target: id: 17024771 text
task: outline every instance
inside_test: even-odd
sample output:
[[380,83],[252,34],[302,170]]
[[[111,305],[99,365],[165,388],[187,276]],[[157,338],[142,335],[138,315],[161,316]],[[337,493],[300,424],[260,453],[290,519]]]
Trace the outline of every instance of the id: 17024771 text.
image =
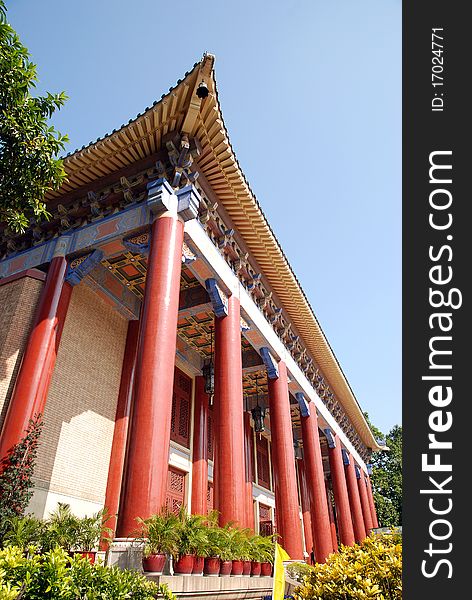
[[444,70],[444,61],[443,28],[432,28],[432,80],[433,94],[431,106],[431,110],[434,112],[442,112],[444,109],[444,80],[443,76]]

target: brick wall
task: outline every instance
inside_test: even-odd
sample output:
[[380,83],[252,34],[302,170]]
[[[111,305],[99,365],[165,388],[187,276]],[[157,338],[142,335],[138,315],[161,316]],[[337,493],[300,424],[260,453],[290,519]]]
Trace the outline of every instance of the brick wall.
[[13,389],[16,377],[31,327],[40,293],[43,286],[43,281],[29,276],[25,276],[6,283],[0,286],[0,430],[1,430]]
[[54,508],[57,501],[68,501],[77,513],[90,513],[104,502],[108,469],[127,328],[127,321],[95,295],[92,290],[82,283],[74,288],[64,327],[56,364],[46,405],[43,430],[35,475],[36,479],[36,491],[30,507],[39,517],[45,515]]

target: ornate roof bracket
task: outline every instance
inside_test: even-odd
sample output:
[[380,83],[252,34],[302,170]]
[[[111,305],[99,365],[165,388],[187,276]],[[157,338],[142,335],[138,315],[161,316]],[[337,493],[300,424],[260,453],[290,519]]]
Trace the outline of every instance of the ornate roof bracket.
[[342,448],[341,450],[343,462],[345,466],[349,466],[350,464],[350,459],[349,454],[346,449]]
[[294,395],[298,403],[300,411],[301,416],[304,417],[308,417],[310,416],[310,412],[309,403],[307,401],[303,392],[298,392]]
[[269,379],[275,379],[279,377],[278,366],[276,359],[272,355],[267,347],[260,347],[259,351],[267,370],[267,375]]
[[214,312],[216,317],[223,317],[228,315],[228,297],[226,296],[218,285],[215,279],[210,278],[205,281],[205,286],[210,298]]
[[329,428],[325,428],[324,431],[327,440],[328,446],[330,449],[334,449],[336,446],[335,438],[334,437],[331,429]]
[[102,250],[96,249],[94,251],[76,259],[72,260],[67,269],[65,279],[70,285],[74,286],[80,283],[86,275],[87,275],[99,264],[102,259],[104,254]]

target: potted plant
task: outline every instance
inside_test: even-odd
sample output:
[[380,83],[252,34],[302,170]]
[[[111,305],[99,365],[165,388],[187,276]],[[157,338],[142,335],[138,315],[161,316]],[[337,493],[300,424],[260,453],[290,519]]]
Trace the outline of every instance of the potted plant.
[[45,528],[42,537],[42,546],[45,551],[51,550],[58,546],[62,548],[72,555],[72,551],[76,544],[77,539],[78,525],[79,519],[71,512],[70,505],[63,503],[58,503],[56,508],[45,522]]
[[155,514],[146,519],[138,518],[137,520],[140,526],[139,534],[137,541],[144,544],[143,555],[143,570],[149,572],[153,572],[157,574],[162,574],[166,559],[166,555],[172,555],[177,552],[179,519],[172,513],[167,513],[161,510],[161,513]]
[[95,561],[97,548],[102,541],[108,543],[112,541],[110,534],[112,534],[112,530],[103,524],[110,519],[107,509],[102,509],[95,514],[89,517],[87,516],[77,519],[76,528],[76,535],[75,548],[77,548],[75,554],[79,554],[83,557],[88,559],[93,564]]
[[217,525],[209,525],[207,532],[207,543],[205,549],[204,569],[202,573],[206,576],[218,576],[220,573],[220,561],[221,549],[223,546],[221,530]]
[[232,554],[232,563],[231,576],[242,576],[244,565],[243,561],[246,543],[245,540],[246,536],[245,531],[235,527],[229,527],[228,532],[228,539]]
[[219,552],[220,560],[220,576],[229,576],[232,570],[233,552],[230,542],[230,535],[228,526],[223,527],[225,528],[220,528],[219,532],[220,540],[220,548]]
[[251,530],[247,529],[243,531],[244,535],[242,536],[241,543],[241,557],[243,561],[243,565],[242,576],[250,576],[251,572],[252,562],[252,548],[253,550],[252,541],[253,535],[251,535]]
[[260,547],[261,555],[260,553],[261,561],[261,576],[266,576],[270,577],[272,573],[275,551],[274,542],[270,536],[261,536]]
[[[207,540],[207,527],[205,524],[205,517],[201,515],[189,515],[183,506],[178,515],[178,535],[177,552],[173,554],[174,562],[174,574],[189,575],[194,572],[195,562],[195,557],[203,557]],[[198,566],[200,575],[203,572],[204,560],[200,560]]]
[[251,576],[256,577],[260,576],[261,572],[261,558],[262,554],[261,545],[261,536],[256,534],[251,537]]

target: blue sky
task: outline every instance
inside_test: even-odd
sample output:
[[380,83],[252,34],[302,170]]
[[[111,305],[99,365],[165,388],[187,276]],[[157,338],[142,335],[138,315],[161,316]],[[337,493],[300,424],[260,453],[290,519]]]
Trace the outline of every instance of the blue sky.
[[7,2],[9,19],[38,65],[40,91],[65,91],[71,98],[53,121],[56,128],[70,136],[69,152],[126,123],[169,89],[207,51],[216,54],[216,74],[224,119],[238,159],[316,314],[362,407],[368,411],[373,422],[385,432],[401,420],[401,0],[380,0],[218,1],[102,0],[74,2],[20,0]]

